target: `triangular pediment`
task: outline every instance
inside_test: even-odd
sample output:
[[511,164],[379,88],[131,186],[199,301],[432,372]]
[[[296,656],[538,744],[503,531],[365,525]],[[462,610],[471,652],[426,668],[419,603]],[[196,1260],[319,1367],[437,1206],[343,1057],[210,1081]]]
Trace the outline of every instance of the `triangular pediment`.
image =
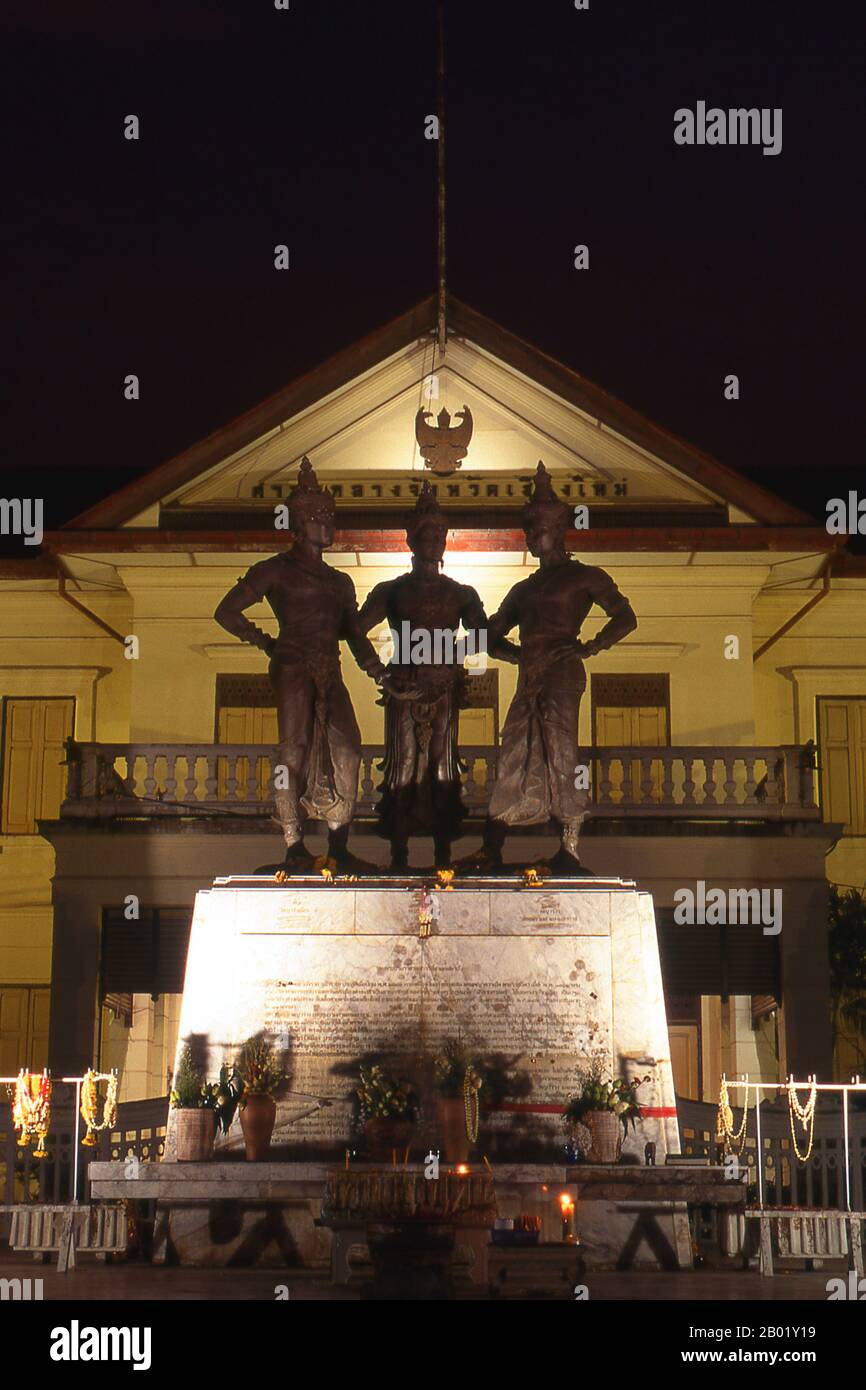
[[[458,302],[451,301],[445,357],[436,350],[432,299],[371,335],[242,417],[75,520],[73,528],[155,528],[201,530],[233,524],[271,527],[274,507],[290,495],[302,456],[309,455],[321,480],[331,487],[348,525],[394,513],[410,508],[423,477],[431,477],[445,506],[477,524],[485,511],[502,519],[521,505],[538,459],[543,459],[563,497],[601,511],[621,512],[625,523],[634,525],[642,513],[676,523],[691,516],[716,525],[730,521],[796,525],[809,521],[796,510],[639,415],[585,379]],[[468,406],[474,423],[471,442],[460,469],[443,479],[429,473],[415,439],[415,416],[420,407],[437,414],[444,406],[453,416]]]
[[[431,343],[419,341],[243,449],[161,501],[174,513],[187,509],[199,514],[234,508],[272,510],[275,503],[291,494],[301,457],[310,456],[321,481],[332,487],[341,509],[406,508],[425,476],[431,479],[443,502],[453,508],[519,507],[538,459],[543,458],[563,497],[600,506],[699,508],[723,505],[724,499],[671,467],[465,339],[451,339],[444,361],[431,371]],[[437,415],[444,406],[453,418],[466,407],[472,412],[473,432],[466,459],[453,474],[438,478],[424,463],[415,440],[415,417],[420,407]]]

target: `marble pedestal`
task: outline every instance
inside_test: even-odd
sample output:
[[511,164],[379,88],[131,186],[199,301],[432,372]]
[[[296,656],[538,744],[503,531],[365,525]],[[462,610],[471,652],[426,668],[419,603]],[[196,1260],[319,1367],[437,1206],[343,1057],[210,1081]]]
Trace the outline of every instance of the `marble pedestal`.
[[[574,1088],[576,1071],[593,1055],[612,1073],[649,1079],[638,1092],[645,1116],[626,1140],[625,1152],[642,1157],[646,1141],[654,1141],[659,1161],[678,1146],[675,1103],[652,899],[620,879],[550,880],[535,889],[510,880],[476,880],[436,894],[430,933],[419,922],[420,887],[397,881],[277,884],[263,877],[222,879],[196,897],[180,1022],[180,1044],[189,1039],[213,1080],[246,1039],[265,1032],[284,1053],[289,1092],[279,1100],[272,1156],[290,1161],[341,1160],[359,1145],[351,1124],[359,1061],[378,1058],[394,1073],[414,1079],[424,1102],[412,1156],[438,1146],[431,1082],[433,1058],[445,1039],[458,1033],[488,1067],[476,1156],[507,1163],[563,1161],[562,1110]],[[242,1149],[238,1120],[217,1151]],[[174,1113],[169,1116],[166,1161],[174,1155]]]

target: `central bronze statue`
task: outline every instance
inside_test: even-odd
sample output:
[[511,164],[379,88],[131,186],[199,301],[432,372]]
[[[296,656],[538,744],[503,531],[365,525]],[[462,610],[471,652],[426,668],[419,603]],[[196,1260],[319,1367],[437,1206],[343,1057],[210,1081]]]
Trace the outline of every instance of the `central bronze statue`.
[[[562,843],[551,867],[562,873],[584,873],[578,854],[578,836],[585,813],[585,796],[576,789],[578,716],[586,680],[583,659],[612,646],[636,628],[638,622],[629,603],[606,572],[569,558],[564,541],[573,511],[555,495],[544,464],[539,462],[532,496],[522,512],[528,550],[539,560],[539,570],[510,589],[497,613],[488,621],[490,655],[519,665],[517,689],[504,724],[496,778],[491,797],[481,853],[463,862],[466,869],[495,870],[502,866],[502,849],[509,827],[558,822]],[[598,635],[588,643],[579,640],[580,627],[595,603],[610,617]],[[507,633],[517,626],[521,645],[507,641]]]
[[406,869],[410,833],[433,834],[436,868],[450,866],[452,841],[458,832],[463,813],[457,741],[459,714],[466,676],[458,631],[460,624],[472,637],[472,650],[486,649],[487,619],[477,591],[440,573],[449,524],[429,484],[425,479],[406,537],[413,556],[411,572],[375,586],[360,610],[360,627],[365,634],[386,619],[395,637],[395,654],[388,668],[392,686],[385,693],[385,753],[379,810],[380,828],[391,844],[391,869]]

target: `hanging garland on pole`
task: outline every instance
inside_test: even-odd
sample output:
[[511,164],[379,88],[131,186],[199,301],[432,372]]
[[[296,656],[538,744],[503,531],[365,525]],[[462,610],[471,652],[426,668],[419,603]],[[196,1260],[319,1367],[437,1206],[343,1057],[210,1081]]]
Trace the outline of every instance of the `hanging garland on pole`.
[[723,1076],[721,1081],[716,1128],[717,1141],[724,1141],[725,1153],[735,1153],[738,1158],[742,1156],[745,1148],[748,1113],[749,1084],[745,1084],[742,1121],[738,1131],[733,1130],[733,1112],[730,1105],[726,1078]]
[[[97,1141],[94,1136],[96,1132],[115,1128],[117,1123],[117,1109],[118,1077],[116,1072],[100,1073],[89,1068],[83,1079],[81,1093],[81,1116],[87,1127],[86,1135],[81,1141],[82,1145],[90,1147],[96,1146]],[[103,1081],[107,1084],[101,1122],[98,1117],[99,1096],[98,1083]]]
[[26,1148],[32,1140],[36,1140],[33,1152],[34,1158],[41,1159],[47,1156],[45,1145],[51,1117],[52,1082],[46,1069],[42,1074],[28,1072],[22,1068],[15,1082],[12,1109],[13,1127],[19,1134],[18,1147]]
[[[804,1164],[809,1160],[813,1148],[817,1095],[817,1084],[814,1078],[805,1106],[801,1105],[792,1078],[788,1082],[787,1090],[789,1105],[789,1118],[793,1149],[799,1162]],[[795,1117],[808,1133],[806,1154],[801,1154],[798,1146],[794,1123]]]

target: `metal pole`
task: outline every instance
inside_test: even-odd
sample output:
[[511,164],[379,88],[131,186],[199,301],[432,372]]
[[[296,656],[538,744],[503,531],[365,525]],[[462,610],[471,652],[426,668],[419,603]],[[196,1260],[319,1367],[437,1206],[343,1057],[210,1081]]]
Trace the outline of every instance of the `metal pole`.
[[[755,1083],[756,1089],[756,1131],[758,1178],[759,1207],[762,1211],[764,1205],[763,1192],[763,1164],[762,1141],[760,1108],[761,1100],[759,1088],[760,1083]],[[746,1104],[748,1099],[748,1082],[746,1092]]]
[[438,283],[437,338],[440,356],[444,356],[446,347],[446,195],[445,170],[445,36],[444,0],[437,0],[437,110],[438,130],[437,155]]
[[849,1153],[849,1125],[848,1102],[848,1086],[844,1086],[843,1091],[843,1122],[845,1166],[846,1200],[847,1209],[851,1212],[850,1164]]
[[75,1116],[72,1136],[73,1148],[73,1184],[72,1197],[73,1203],[77,1205],[78,1197],[77,1189],[79,1164],[79,1136],[80,1102],[81,1087],[84,1077],[65,1077],[60,1079],[65,1083],[75,1084],[76,1093],[75,1100]]

